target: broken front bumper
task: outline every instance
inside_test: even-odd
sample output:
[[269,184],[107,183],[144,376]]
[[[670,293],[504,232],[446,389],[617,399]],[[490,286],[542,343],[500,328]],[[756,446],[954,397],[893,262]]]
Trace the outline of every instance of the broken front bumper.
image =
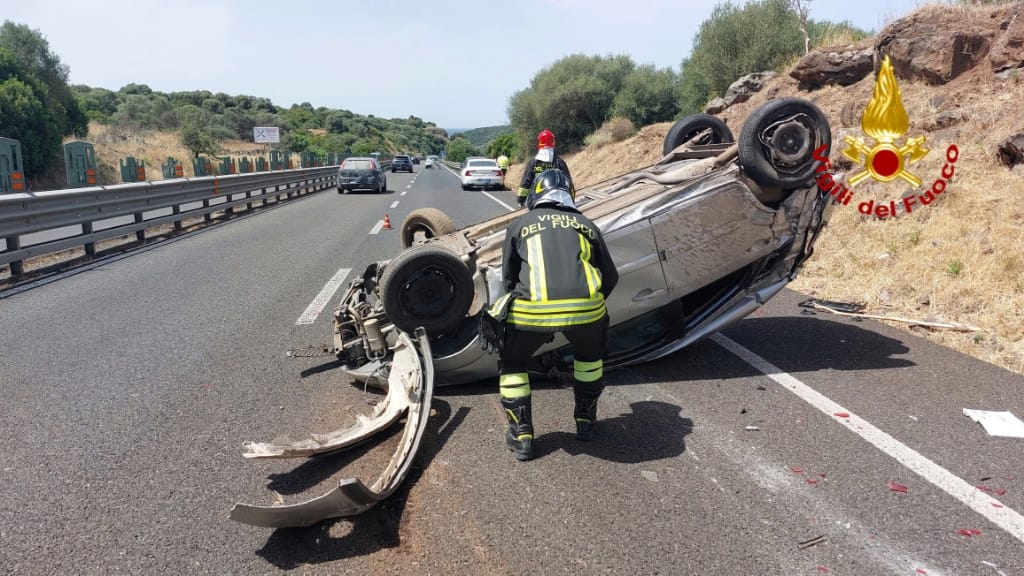
[[337,487],[324,495],[298,504],[264,506],[236,503],[228,516],[233,520],[251,525],[276,528],[309,526],[326,519],[360,514],[392,494],[407,476],[427,424],[434,383],[434,370],[429,341],[424,330],[418,329],[414,339],[401,332],[393,351],[386,398],[377,405],[369,417],[360,416],[354,426],[289,444],[246,442],[245,458],[275,458],[306,457],[341,450],[359,443],[384,430],[404,415],[407,420],[398,447],[384,470],[369,488],[358,479],[348,478],[340,480]]

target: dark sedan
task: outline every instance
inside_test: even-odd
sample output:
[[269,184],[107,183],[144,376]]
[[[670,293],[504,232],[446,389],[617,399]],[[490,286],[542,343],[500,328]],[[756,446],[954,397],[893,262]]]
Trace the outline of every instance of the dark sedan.
[[382,193],[387,190],[386,177],[379,161],[371,157],[352,157],[344,160],[338,171],[337,188],[339,195],[345,191],[362,190],[370,190]]
[[391,172],[403,171],[414,172],[413,164],[411,158],[407,155],[397,155],[392,159],[391,166]]

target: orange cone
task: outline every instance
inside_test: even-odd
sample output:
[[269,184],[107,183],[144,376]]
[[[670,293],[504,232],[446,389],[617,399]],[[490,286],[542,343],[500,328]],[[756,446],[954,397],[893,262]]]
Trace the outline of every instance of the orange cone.
[[385,215],[383,224],[382,229],[384,230],[388,230],[392,229],[390,218],[388,214],[386,213]]

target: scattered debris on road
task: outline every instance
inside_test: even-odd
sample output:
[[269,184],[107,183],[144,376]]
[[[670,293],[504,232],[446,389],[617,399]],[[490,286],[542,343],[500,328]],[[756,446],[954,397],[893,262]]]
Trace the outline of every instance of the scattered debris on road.
[[908,493],[908,486],[892,481],[888,481],[888,489],[891,491],[903,493]]
[[1024,438],[1024,423],[1009,411],[988,411],[963,408],[963,414],[983,426],[983,427],[990,436],[995,436],[1019,438]]
[[828,541],[825,535],[820,535],[813,538],[797,543],[799,549],[803,549],[808,548]]
[[861,311],[864,306],[859,304],[836,302],[814,299],[802,301],[798,306],[815,310],[825,311],[842,316],[883,320],[905,323],[914,326],[938,329],[942,329],[965,332],[980,332],[981,328],[957,322],[943,322],[927,320],[922,320],[876,314],[865,313]]

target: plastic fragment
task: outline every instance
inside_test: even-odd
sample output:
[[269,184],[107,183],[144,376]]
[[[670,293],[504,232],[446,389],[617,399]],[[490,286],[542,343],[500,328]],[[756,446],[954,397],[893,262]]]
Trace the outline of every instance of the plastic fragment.
[[759,431],[760,429],[759,427],[751,425],[747,425],[749,426],[745,426],[744,430],[747,431]]
[[824,573],[828,573],[829,571],[829,569],[825,566],[818,566],[817,569],[819,572]]
[[916,573],[924,575],[925,574],[927,574],[927,572],[925,569],[921,568],[916,568],[915,571]]
[[838,412],[833,414],[835,415],[833,416],[840,418],[849,418],[850,414],[846,412]]
[[962,528],[958,530],[958,534],[966,537],[970,537],[978,535],[982,533],[980,529],[972,528],[968,529],[966,528]]
[[888,490],[896,492],[907,493],[909,489],[905,485],[892,481],[888,481]]
[[825,479],[827,478],[827,475],[824,473],[819,472],[817,475],[822,478]]
[[790,468],[791,472],[798,474],[803,473],[803,469],[801,468],[796,467],[792,467]]
[[1004,505],[1001,504],[996,502],[993,502],[992,505],[995,508],[1004,508]]

